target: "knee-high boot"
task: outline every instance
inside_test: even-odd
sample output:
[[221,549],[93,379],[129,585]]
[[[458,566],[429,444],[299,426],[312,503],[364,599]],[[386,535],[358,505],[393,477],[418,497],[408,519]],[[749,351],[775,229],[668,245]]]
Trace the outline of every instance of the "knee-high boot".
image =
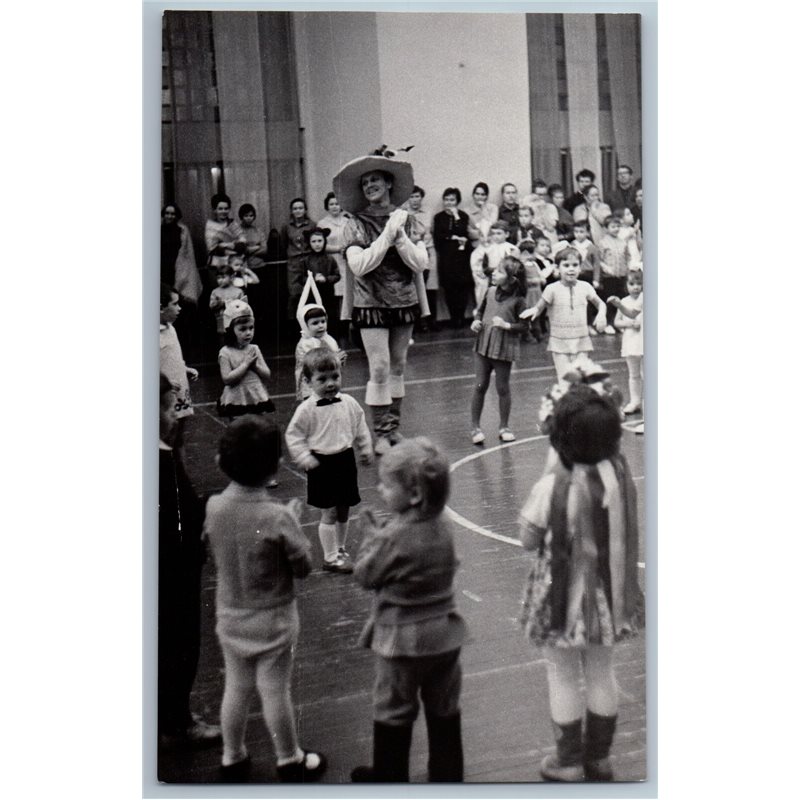
[[402,376],[390,375],[389,382],[389,388],[391,399],[390,407],[387,416],[387,422],[390,428],[389,436],[392,446],[402,439],[402,435],[399,432],[401,413],[401,406],[403,398],[405,394],[404,377]]
[[461,730],[461,717],[460,713],[450,717],[440,717],[430,713],[426,709],[429,754],[428,763],[428,782],[447,782],[454,783],[463,781],[463,752]]
[[609,716],[599,715],[587,709],[584,763],[586,780],[596,782],[608,782],[613,780],[613,771],[608,757],[616,729],[617,715]]
[[351,773],[351,782],[409,782],[409,758],[412,735],[412,725],[390,725],[381,722],[375,721],[373,725],[373,766],[358,766]]
[[385,453],[391,447],[390,434],[393,429],[389,416],[392,399],[388,383],[380,383],[368,380],[366,391],[365,402],[370,407],[375,438],[375,452],[379,455]]
[[556,738],[556,754],[546,756],[541,765],[541,774],[547,780],[565,782],[579,782],[584,780],[582,726],[582,719],[564,724],[559,724],[553,721],[553,726]]

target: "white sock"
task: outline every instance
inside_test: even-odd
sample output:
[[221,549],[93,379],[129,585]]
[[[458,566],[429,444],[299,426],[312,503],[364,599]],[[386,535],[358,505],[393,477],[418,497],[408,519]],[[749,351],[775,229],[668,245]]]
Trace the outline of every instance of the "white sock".
[[318,528],[318,533],[323,552],[323,556],[326,561],[332,561],[338,556],[337,533],[336,525],[320,522]]
[[641,405],[642,387],[642,378],[629,378],[629,388],[631,403],[635,405]]
[[345,545],[348,531],[349,521],[339,522],[337,521],[336,525],[337,537],[337,549],[345,549]]

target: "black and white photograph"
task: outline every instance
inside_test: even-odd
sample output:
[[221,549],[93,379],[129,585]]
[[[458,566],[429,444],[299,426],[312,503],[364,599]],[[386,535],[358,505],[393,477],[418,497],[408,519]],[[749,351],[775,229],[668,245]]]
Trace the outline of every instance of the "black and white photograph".
[[158,492],[157,564],[146,564],[157,586],[157,675],[149,740],[156,782],[171,784],[417,784],[638,783],[649,780],[646,609],[655,608],[647,580],[644,281],[656,279],[644,233],[643,58],[642,15],[635,13],[290,10],[167,10],[162,14],[160,200],[160,229],[159,296]]

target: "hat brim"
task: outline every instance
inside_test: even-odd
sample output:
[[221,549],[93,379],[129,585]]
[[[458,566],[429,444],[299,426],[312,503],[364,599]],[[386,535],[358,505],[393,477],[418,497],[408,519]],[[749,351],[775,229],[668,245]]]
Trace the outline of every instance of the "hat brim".
[[361,177],[366,173],[378,170],[391,174],[393,180],[390,194],[392,205],[399,206],[409,198],[413,190],[414,185],[413,170],[410,163],[381,156],[365,156],[353,160],[344,165],[333,179],[333,190],[340,205],[344,210],[353,213],[361,211],[369,205],[361,189]]

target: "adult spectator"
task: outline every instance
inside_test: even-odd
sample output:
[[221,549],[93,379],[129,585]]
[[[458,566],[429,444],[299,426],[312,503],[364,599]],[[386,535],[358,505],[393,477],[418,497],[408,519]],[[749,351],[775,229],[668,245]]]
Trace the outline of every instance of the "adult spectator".
[[302,259],[310,251],[306,234],[315,228],[316,224],[307,215],[307,206],[304,199],[297,197],[290,202],[290,219],[281,229],[281,244],[287,260],[286,274],[289,293],[288,313],[290,319],[295,319],[297,306],[304,282],[302,278]]
[[536,178],[532,184],[532,192],[521,201],[520,206],[529,205],[533,207],[537,202],[550,202],[547,184],[541,179]]
[[498,210],[498,218],[505,221],[509,226],[509,232],[508,241],[516,241],[519,228],[519,206],[517,202],[518,194],[516,186],[512,183],[506,183],[501,187],[502,203]]
[[589,186],[594,184],[595,178],[595,173],[588,169],[584,168],[576,174],[575,178],[577,186],[577,191],[566,200],[563,207],[574,216],[574,209],[579,205],[585,203],[585,193]]
[[404,374],[408,350],[414,323],[429,312],[423,277],[428,261],[421,227],[404,209],[397,207],[408,199],[415,186],[411,164],[381,154],[376,154],[355,159],[342,167],[333,180],[333,189],[343,208],[354,215],[345,228],[346,287],[342,315],[359,328],[368,363],[369,373],[365,401],[371,409],[376,453],[385,453],[398,441],[402,399],[405,395]]
[[489,187],[485,182],[477,182],[474,187],[472,193],[472,205],[464,209],[470,218],[472,243],[474,247],[488,244],[488,237],[491,224],[498,219],[498,209],[497,205],[488,201]]
[[442,198],[444,209],[435,215],[433,221],[433,238],[436,251],[440,285],[442,287],[452,326],[456,328],[463,328],[467,323],[464,315],[474,286],[470,264],[472,248],[468,247],[470,219],[466,212],[458,208],[462,198],[459,188],[449,187],[444,190]]
[[634,183],[633,172],[630,166],[624,164],[617,167],[617,184],[615,189],[606,195],[605,200],[613,210],[627,208],[632,210],[635,203],[635,193],[636,189]]
[[238,209],[241,231],[241,236],[245,244],[246,265],[252,270],[266,265],[267,239],[265,232],[255,224],[256,216],[256,209],[252,204],[246,203]]
[[426,246],[428,257],[428,267],[423,274],[430,313],[430,317],[420,320],[420,329],[424,331],[431,330],[438,330],[437,315],[438,271],[436,253],[433,241],[433,214],[422,206],[426,191],[420,187],[415,185],[409,198],[401,207],[409,212],[418,223],[424,228],[423,237]]
[[551,184],[548,188],[549,201],[555,206],[558,212],[558,224],[572,226],[574,222],[572,214],[564,208],[565,198],[564,188],[559,184]]
[[634,197],[634,206],[631,210],[640,232],[643,232],[643,190],[641,184],[639,183],[635,190]]
[[344,278],[347,266],[344,256],[344,231],[351,216],[343,210],[334,192],[330,192],[325,196],[324,205],[326,215],[319,221],[318,226],[330,230],[327,240],[326,252],[336,260],[342,280],[337,281],[334,285],[334,295],[336,299],[336,320],[330,331],[339,342],[340,346],[345,346],[347,337],[347,324],[341,320],[341,313],[344,294]]
[[599,188],[592,184],[586,188],[584,202],[575,207],[573,215],[575,222],[589,220],[591,237],[594,243],[598,245],[605,232],[604,225],[605,221],[612,213],[611,208],[601,200]]
[[182,221],[182,212],[176,203],[168,203],[161,210],[161,282],[175,288],[182,300],[196,305],[202,291],[202,283],[197,268],[192,240],[188,228]]
[[244,250],[244,245],[241,241],[241,228],[237,222],[231,218],[231,200],[225,193],[217,193],[211,199],[212,217],[207,220],[205,228],[205,242],[208,253],[208,266],[215,270],[217,267],[228,264],[231,255]]

